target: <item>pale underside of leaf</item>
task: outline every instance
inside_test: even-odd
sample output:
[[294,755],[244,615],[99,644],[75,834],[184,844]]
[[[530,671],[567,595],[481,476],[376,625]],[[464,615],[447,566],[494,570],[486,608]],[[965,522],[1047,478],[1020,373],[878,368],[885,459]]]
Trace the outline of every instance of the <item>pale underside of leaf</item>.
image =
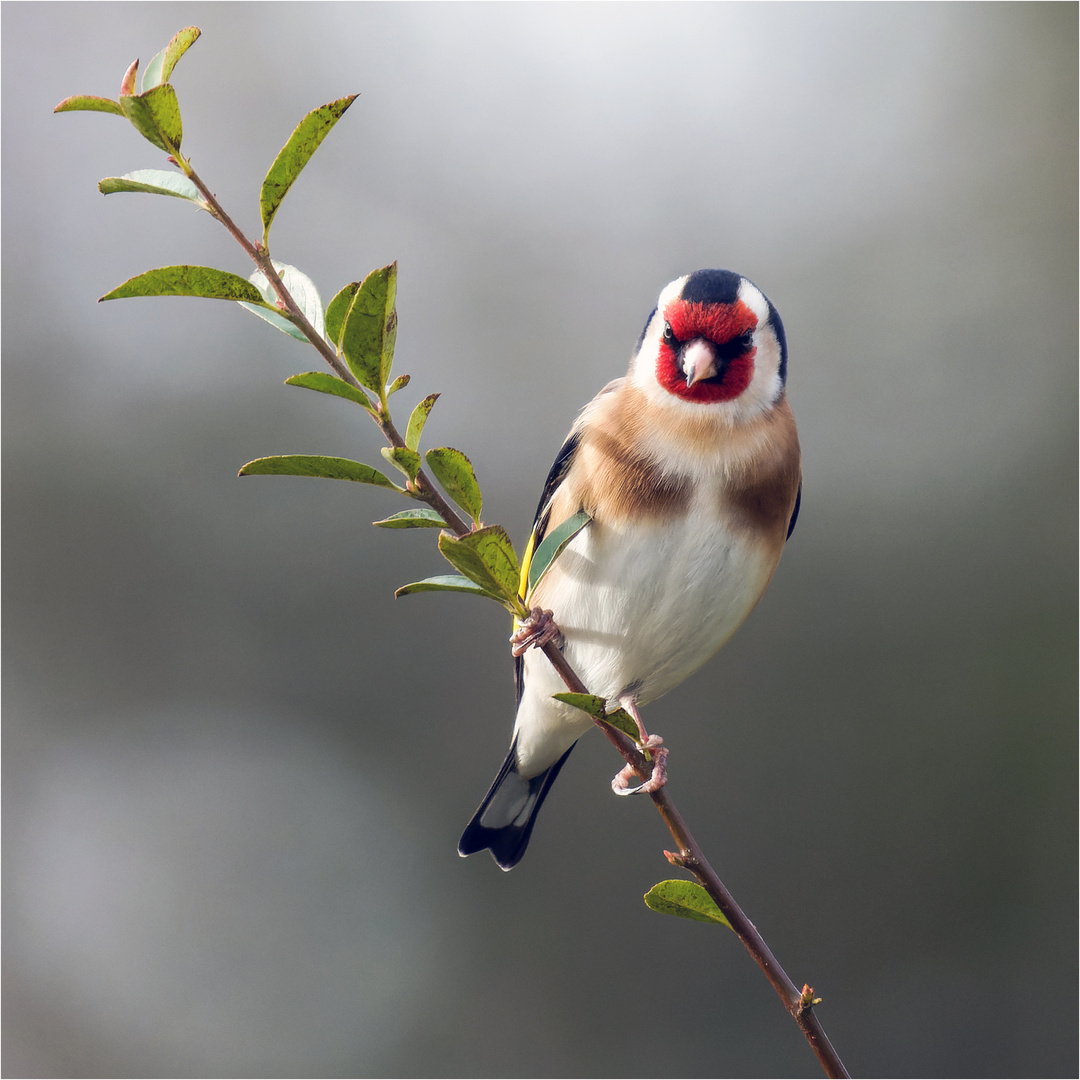
[[99,190],[105,195],[120,192],[140,192],[171,196],[190,200],[205,208],[207,204],[203,200],[200,192],[193,182],[184,175],[156,169],[144,169],[134,171],[119,177],[106,177],[98,183]]

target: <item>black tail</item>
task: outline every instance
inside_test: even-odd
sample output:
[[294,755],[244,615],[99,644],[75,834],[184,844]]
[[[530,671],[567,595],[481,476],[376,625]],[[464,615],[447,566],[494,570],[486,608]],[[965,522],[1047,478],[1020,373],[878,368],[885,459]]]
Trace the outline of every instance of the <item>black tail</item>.
[[523,857],[539,810],[551,786],[573,748],[568,749],[559,760],[545,771],[526,780],[517,770],[515,741],[495,780],[477,811],[465,829],[458,846],[459,854],[464,857],[488,848],[497,864],[505,871],[512,869]]

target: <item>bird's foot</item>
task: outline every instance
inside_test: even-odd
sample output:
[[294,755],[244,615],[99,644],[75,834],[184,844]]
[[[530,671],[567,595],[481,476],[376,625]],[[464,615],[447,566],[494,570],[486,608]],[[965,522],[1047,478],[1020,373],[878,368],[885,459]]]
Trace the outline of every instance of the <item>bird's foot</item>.
[[560,638],[560,632],[551,612],[534,606],[527,618],[518,624],[517,628],[509,640],[511,644],[511,652],[514,657],[519,657],[531,647],[542,648],[550,642]]
[[614,793],[621,796],[637,794],[650,794],[663,788],[667,784],[666,761],[669,752],[663,745],[663,739],[656,735],[650,735],[642,745],[642,750],[648,750],[652,756],[653,766],[651,774],[648,780],[636,787],[629,786],[636,773],[632,766],[628,764],[613,778],[611,785]]

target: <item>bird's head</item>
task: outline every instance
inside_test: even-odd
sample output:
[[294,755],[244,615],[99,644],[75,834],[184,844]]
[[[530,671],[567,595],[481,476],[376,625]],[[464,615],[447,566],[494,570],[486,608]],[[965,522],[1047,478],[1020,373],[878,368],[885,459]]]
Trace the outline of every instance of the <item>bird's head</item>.
[[705,269],[677,279],[665,287],[643,331],[631,367],[629,379],[659,404],[679,402],[694,411],[707,406],[728,414],[733,421],[749,419],[769,408],[782,395],[786,374],[786,341],[780,317],[767,297],[748,279],[732,271]]

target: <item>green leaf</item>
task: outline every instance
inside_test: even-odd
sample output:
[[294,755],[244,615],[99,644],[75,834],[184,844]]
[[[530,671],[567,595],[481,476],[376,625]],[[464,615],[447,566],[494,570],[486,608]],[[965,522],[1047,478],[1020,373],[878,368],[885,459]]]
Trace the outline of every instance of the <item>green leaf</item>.
[[730,923],[705,889],[697,883],[683,880],[668,880],[655,885],[644,897],[645,903],[651,909],[660,913],[676,916],[696,921],[719,924],[731,928]]
[[362,385],[382,396],[392,363],[397,321],[395,306],[397,269],[395,264],[370,272],[356,292],[346,317],[340,340],[340,349],[350,369]]
[[421,462],[420,456],[415,450],[401,447],[382,447],[381,452],[383,457],[401,471],[409,481],[415,480],[416,475],[420,468]]
[[343,328],[355,295],[360,288],[361,282],[353,282],[341,289],[332,299],[325,309],[325,327],[327,340],[336,347],[340,348],[341,337]]
[[403,586],[395,591],[395,597],[400,597],[414,593],[433,591],[445,591],[471,593],[493,599],[501,603],[501,598],[488,592],[465,577],[457,575],[444,575],[429,578]]
[[[609,712],[604,719],[610,724],[629,736],[640,747],[642,743],[640,732],[632,716],[625,709],[619,708],[613,712]],[[645,751],[646,757],[651,757],[648,751]]]
[[566,703],[584,712],[597,719],[607,719],[606,700],[598,695],[565,692],[553,695],[555,699]]
[[263,304],[262,296],[254,286],[237,275],[209,267],[178,265],[151,270],[132,278],[101,298],[100,301],[141,296],[191,296]]
[[193,182],[184,175],[157,169],[144,169],[134,171],[119,177],[109,177],[100,181],[98,185],[99,191],[106,195],[119,192],[141,192],[172,196],[187,199],[205,207],[205,203],[200,192]]
[[189,27],[177,32],[166,47],[153,57],[144,71],[141,88],[144,92],[163,83],[167,83],[178,60],[201,35],[200,29],[196,27]]
[[533,590],[556,559],[575,536],[587,525],[591,518],[587,511],[581,510],[549,532],[534,553],[529,565],[528,580],[528,595]]
[[441,396],[437,393],[433,393],[421,401],[414,409],[408,422],[405,438],[406,445],[413,450],[417,449],[428,416],[435,402]]
[[308,372],[289,377],[285,381],[286,385],[303,387],[349,400],[361,405],[369,411],[373,412],[371,401],[363,391],[337,377],[325,372]]
[[94,111],[110,113],[122,116],[127,116],[118,101],[98,96],[82,95],[75,95],[64,99],[54,108],[53,113],[59,113],[73,111]]
[[464,510],[475,522],[479,522],[482,508],[482,495],[471,462],[461,451],[447,447],[428,450],[425,458],[436,478],[455,503]]
[[[281,278],[283,284],[320,337],[324,335],[324,315],[320,296],[314,283],[307,275],[290,265],[274,261],[273,266]],[[306,343],[308,339],[278,306],[278,298],[265,274],[257,269],[248,279],[259,290],[267,306],[252,307],[246,304],[240,305],[296,339]]]
[[362,463],[338,457],[303,455],[282,455],[256,459],[244,465],[237,475],[288,475],[347,480],[393,489],[400,492],[401,488],[391,482],[385,475]]
[[281,203],[289,189],[325,137],[351,104],[357,95],[351,95],[315,109],[302,119],[273,163],[263,181],[260,199],[260,206],[264,230],[263,245],[268,248],[268,235],[272,221]]
[[418,508],[402,511],[387,518],[372,523],[376,526],[386,528],[446,528],[447,524],[437,512],[429,508]]
[[165,83],[138,95],[122,95],[120,101],[123,112],[140,133],[153,144],[171,155],[178,154],[182,139],[182,123],[176,94],[171,85]]
[[438,545],[441,552],[455,568],[487,592],[496,596],[511,611],[521,606],[516,593],[519,574],[518,561],[511,541],[503,526],[495,525],[471,532],[458,539],[447,532],[440,534]]
[[626,710],[619,708],[612,712],[607,712],[605,699],[597,695],[573,693],[560,693],[552,696],[557,699],[585,712],[596,719],[603,720],[627,734],[640,746],[641,742],[640,733],[634,720]]
[[403,374],[395,379],[387,388],[387,396],[388,396],[407,386],[411,380],[411,376],[407,374]]

